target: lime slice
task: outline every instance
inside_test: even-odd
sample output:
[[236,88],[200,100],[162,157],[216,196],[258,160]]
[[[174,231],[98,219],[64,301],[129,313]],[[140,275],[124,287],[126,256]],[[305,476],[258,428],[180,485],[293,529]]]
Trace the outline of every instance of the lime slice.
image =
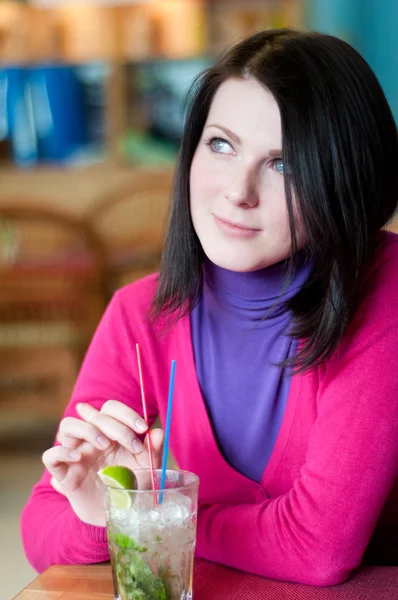
[[111,489],[112,502],[115,507],[121,509],[127,509],[131,507],[132,501],[131,496],[127,490],[133,490],[137,488],[137,482],[136,477],[133,471],[126,467],[112,465],[106,467],[98,472],[98,474],[104,484]]
[[137,482],[136,477],[133,471],[127,467],[114,465],[110,465],[100,470],[98,474],[104,484],[110,487],[118,489],[131,490],[135,490],[137,487]]

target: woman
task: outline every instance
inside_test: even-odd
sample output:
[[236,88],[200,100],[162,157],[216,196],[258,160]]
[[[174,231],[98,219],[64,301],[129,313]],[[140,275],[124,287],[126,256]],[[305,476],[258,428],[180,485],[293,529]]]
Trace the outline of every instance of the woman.
[[[23,512],[22,529],[27,557],[39,571],[54,563],[88,563],[108,560],[101,485],[95,472],[106,464],[124,464],[133,468],[148,466],[147,452],[140,440],[148,427],[141,416],[135,342],[141,343],[151,424],[158,414],[164,424],[170,360],[177,359],[177,375],[170,446],[179,466],[200,475],[197,555],[263,576],[321,586],[341,583],[361,561],[375,527],[392,529],[396,516],[380,516],[396,483],[398,452],[398,236],[379,231],[392,218],[398,199],[398,142],[393,118],[377,79],[363,60],[347,43],[326,35],[281,30],[258,33],[234,47],[198,79],[194,87],[176,171],[172,212],[160,275],[142,280],[116,292],[95,334],[58,433],[58,444],[44,454],[45,472]],[[156,462],[161,452],[163,432],[157,429],[151,433]]]

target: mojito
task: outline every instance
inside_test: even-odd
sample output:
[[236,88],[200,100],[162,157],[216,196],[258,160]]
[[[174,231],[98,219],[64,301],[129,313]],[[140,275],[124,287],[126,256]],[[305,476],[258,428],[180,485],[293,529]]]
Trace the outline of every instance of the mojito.
[[119,491],[107,486],[106,495],[107,529],[116,600],[188,600],[192,598],[192,580],[196,530],[198,478],[189,472],[167,470],[165,491],[159,491],[161,471],[155,471],[156,493],[152,490],[149,470],[137,471],[137,489]]

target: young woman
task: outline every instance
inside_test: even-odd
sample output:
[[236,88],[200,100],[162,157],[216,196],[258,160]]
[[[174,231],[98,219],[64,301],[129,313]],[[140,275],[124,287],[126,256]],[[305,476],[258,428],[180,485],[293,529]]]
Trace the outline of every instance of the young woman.
[[[200,475],[197,555],[263,576],[321,586],[342,583],[361,562],[372,535],[375,548],[380,531],[393,532],[398,523],[396,511],[388,511],[397,477],[398,451],[398,236],[381,231],[393,215],[398,199],[398,147],[396,126],[381,88],[366,62],[345,42],[326,35],[280,30],[261,32],[236,45],[198,79],[194,87],[176,171],[170,225],[160,273],[123,288],[115,294],[94,337],[60,427],[56,445],[43,455],[46,471],[32,493],[21,519],[26,555],[39,572],[54,563],[90,563],[108,560],[102,485],[95,473],[106,464],[123,464],[134,469],[148,465],[146,446],[141,443],[148,426],[142,421],[135,343],[141,343],[151,424],[159,414],[164,424],[170,363],[174,357],[178,362],[170,445],[179,467]],[[155,459],[159,460],[163,438],[162,430],[152,431]]]

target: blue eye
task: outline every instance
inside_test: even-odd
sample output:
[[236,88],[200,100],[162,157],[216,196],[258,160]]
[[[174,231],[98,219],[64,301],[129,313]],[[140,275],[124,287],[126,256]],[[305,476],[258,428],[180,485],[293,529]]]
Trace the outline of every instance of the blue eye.
[[272,164],[273,168],[277,173],[282,174],[284,173],[284,163],[282,159],[275,159]]
[[212,152],[219,154],[224,153],[230,153],[228,152],[233,149],[230,143],[224,139],[219,137],[211,137],[205,142]]

